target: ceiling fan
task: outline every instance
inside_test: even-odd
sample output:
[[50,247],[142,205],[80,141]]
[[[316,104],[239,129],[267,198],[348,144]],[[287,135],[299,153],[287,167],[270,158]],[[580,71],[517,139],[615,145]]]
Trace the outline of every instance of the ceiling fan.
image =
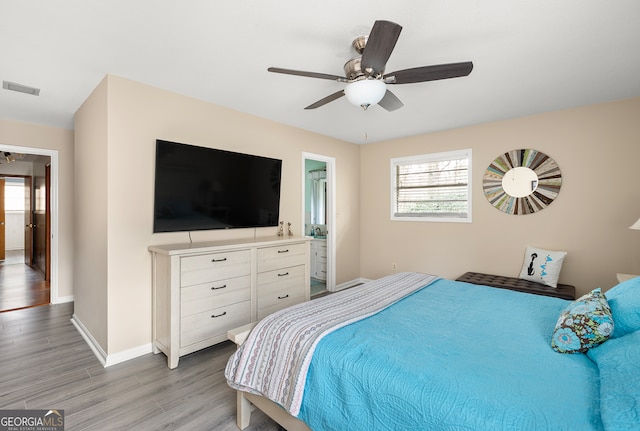
[[466,76],[470,74],[473,68],[473,62],[465,62],[425,66],[384,73],[385,66],[395,46],[402,28],[399,24],[388,21],[378,20],[374,24],[369,36],[360,36],[353,41],[352,46],[360,56],[350,59],[344,66],[345,76],[295,70],[273,67],[267,69],[271,72],[333,80],[348,84],[345,88],[330,95],[306,107],[305,109],[315,109],[339,98],[345,96],[353,104],[366,110],[370,105],[377,104],[388,111],[393,111],[402,107],[403,103],[388,89],[386,85],[415,83]]
[[[8,164],[17,160],[21,160],[25,158],[25,154],[15,153],[6,152],[2,152],[2,155]],[[1,160],[0,163],[2,163]]]

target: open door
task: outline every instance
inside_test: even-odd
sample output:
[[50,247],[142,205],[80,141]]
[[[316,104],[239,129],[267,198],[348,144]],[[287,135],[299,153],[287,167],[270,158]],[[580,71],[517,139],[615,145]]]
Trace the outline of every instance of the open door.
[[34,226],[32,230],[33,240],[33,268],[45,274],[45,280],[49,280],[47,273],[48,259],[49,211],[49,200],[48,196],[49,182],[49,169],[45,166],[44,175],[40,175],[34,176],[32,185],[34,190],[32,202],[32,214]]
[[45,202],[45,225],[46,223],[44,244],[45,248],[45,280],[50,282],[51,276],[51,240],[50,242],[51,234],[51,165],[50,163],[46,165],[45,172],[45,185],[46,189]]
[[[335,168],[335,158],[311,153],[302,153],[302,202],[303,206],[302,210],[303,218],[301,226],[305,226],[304,235],[313,235],[315,239],[323,238],[325,250],[320,249],[320,257],[315,263],[312,255],[311,269],[321,267],[326,264],[324,282],[327,291],[336,291],[336,212],[335,197],[336,191]],[[307,171],[306,166],[310,161],[312,165],[317,163],[323,166],[325,170],[324,177],[315,183],[318,187],[314,196],[317,204],[312,206],[312,182],[307,188]],[[322,216],[323,220],[313,220],[311,215],[316,209],[316,214]],[[311,233],[310,227],[314,228],[314,234]],[[315,242],[323,242],[312,240],[312,248]],[[320,224],[320,230],[315,229]],[[323,263],[322,253],[325,257]],[[321,243],[316,245],[321,248]]]
[[[26,156],[17,162],[11,170],[12,176],[26,177],[24,185],[24,216],[16,225],[20,233],[24,233],[24,263],[37,271],[45,273],[45,280],[50,284],[50,303],[66,302],[67,297],[60,297],[58,290],[59,266],[58,255],[60,242],[58,233],[59,225],[58,215],[59,177],[59,151],[55,150],[0,144],[0,151],[23,154]],[[35,199],[39,200],[37,207],[46,208],[45,214],[35,214],[36,210]],[[36,239],[37,229],[41,231],[44,241]],[[31,169],[20,169],[31,163]],[[35,186],[39,188],[37,195],[34,191]],[[0,169],[7,168],[3,163]],[[36,175],[37,180],[30,178]],[[35,218],[39,217],[43,224]],[[39,265],[42,269],[34,267]]]
[[33,260],[33,238],[34,224],[32,206],[32,182],[31,177],[25,177],[24,189],[25,197],[24,215],[25,219],[25,231],[24,258],[25,264],[26,264],[32,267],[34,263]]
[[0,178],[0,260],[5,260],[6,256],[6,251],[5,249],[6,243],[5,234],[6,236],[5,213],[5,204],[4,206],[5,198],[5,180]]

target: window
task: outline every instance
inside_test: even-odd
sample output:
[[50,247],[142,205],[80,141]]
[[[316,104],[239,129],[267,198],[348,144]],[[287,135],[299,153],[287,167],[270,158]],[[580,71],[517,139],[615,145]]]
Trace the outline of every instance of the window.
[[13,178],[7,177],[5,180],[5,211],[25,211],[25,199],[24,178]]
[[391,159],[391,220],[455,222],[471,222],[471,163],[472,149],[463,150]]

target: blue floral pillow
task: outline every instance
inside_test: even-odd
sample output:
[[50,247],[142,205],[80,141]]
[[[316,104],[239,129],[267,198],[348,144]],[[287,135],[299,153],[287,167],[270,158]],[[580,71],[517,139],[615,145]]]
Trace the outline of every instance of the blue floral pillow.
[[597,346],[607,340],[613,332],[614,326],[611,310],[606,298],[598,288],[570,303],[562,312],[557,322],[553,335],[551,345],[554,350],[561,353],[570,353],[585,352],[590,348]]

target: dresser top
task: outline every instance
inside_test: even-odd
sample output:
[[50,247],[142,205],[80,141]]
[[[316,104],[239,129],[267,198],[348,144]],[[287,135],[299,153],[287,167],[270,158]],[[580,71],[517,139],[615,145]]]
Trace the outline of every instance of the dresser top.
[[235,239],[172,244],[151,245],[147,248],[153,252],[168,255],[178,255],[190,253],[196,253],[217,250],[222,250],[241,247],[251,247],[274,246],[295,242],[310,241],[311,238],[300,236],[270,236],[266,237]]

